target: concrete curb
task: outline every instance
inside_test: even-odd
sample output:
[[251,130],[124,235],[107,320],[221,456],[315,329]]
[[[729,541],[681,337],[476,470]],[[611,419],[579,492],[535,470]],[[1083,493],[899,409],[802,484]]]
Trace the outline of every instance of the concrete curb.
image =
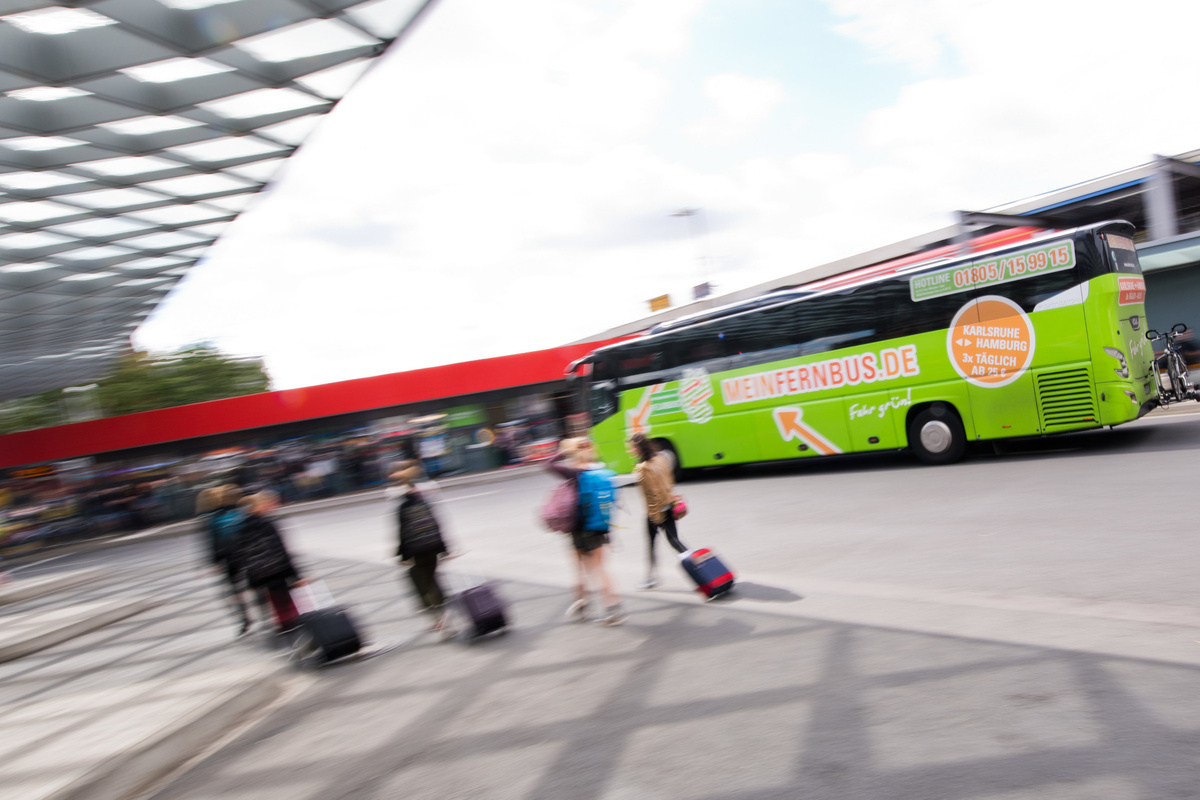
[[288,682],[282,668],[266,672],[242,685],[224,692],[220,696],[189,714],[171,722],[118,757],[112,758],[64,788],[45,796],[44,800],[131,800],[141,796],[227,736],[232,730],[275,702],[283,695]]
[[[196,531],[195,519],[187,519],[131,534],[92,540],[34,551],[9,557],[3,562],[8,566],[19,566],[62,556],[79,554],[128,545],[177,537]],[[316,500],[304,501],[283,506],[275,513],[281,518],[310,512],[331,509],[384,499],[385,489],[373,489]],[[439,486],[446,489],[490,484],[542,473],[544,469],[540,463],[445,478],[438,481]]]
[[13,580],[0,585],[0,606],[20,602],[78,586],[104,575],[106,571],[99,568],[90,568],[65,575]]
[[97,613],[31,637],[5,644],[0,644],[0,663],[12,661],[98,629],[102,628],[160,605],[164,600],[154,597],[142,597],[129,601],[119,601],[109,605]]

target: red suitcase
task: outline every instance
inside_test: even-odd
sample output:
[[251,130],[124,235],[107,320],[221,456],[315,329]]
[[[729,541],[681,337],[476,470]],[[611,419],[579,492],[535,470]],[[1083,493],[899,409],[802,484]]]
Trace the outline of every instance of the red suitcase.
[[710,599],[728,592],[734,586],[734,574],[711,550],[701,548],[688,551],[680,555],[681,565],[696,584],[697,590]]

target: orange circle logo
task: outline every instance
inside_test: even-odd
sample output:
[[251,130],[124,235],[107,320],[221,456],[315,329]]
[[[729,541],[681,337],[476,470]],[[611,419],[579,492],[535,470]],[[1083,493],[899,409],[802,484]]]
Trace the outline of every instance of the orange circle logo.
[[1033,359],[1035,348],[1034,330],[1030,319],[1018,305],[1007,298],[992,295],[979,298],[964,305],[956,314],[948,331],[947,348],[951,362],[958,374],[975,385],[987,388],[1004,386],[1017,379],[1029,366]]

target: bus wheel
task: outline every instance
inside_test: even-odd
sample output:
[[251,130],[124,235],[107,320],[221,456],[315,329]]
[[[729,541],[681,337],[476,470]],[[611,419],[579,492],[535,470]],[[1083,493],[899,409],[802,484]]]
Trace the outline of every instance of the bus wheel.
[[952,407],[942,403],[937,403],[919,412],[910,423],[908,434],[909,445],[920,460],[929,464],[947,464],[960,460],[965,452],[966,443],[964,430],[960,419]]

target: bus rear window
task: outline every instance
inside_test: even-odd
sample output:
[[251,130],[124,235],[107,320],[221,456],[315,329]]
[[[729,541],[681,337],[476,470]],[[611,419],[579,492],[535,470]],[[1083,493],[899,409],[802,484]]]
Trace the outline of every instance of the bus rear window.
[[1129,237],[1107,232],[1103,237],[1108,245],[1111,271],[1124,273],[1141,274],[1141,269],[1138,260],[1134,243]]

